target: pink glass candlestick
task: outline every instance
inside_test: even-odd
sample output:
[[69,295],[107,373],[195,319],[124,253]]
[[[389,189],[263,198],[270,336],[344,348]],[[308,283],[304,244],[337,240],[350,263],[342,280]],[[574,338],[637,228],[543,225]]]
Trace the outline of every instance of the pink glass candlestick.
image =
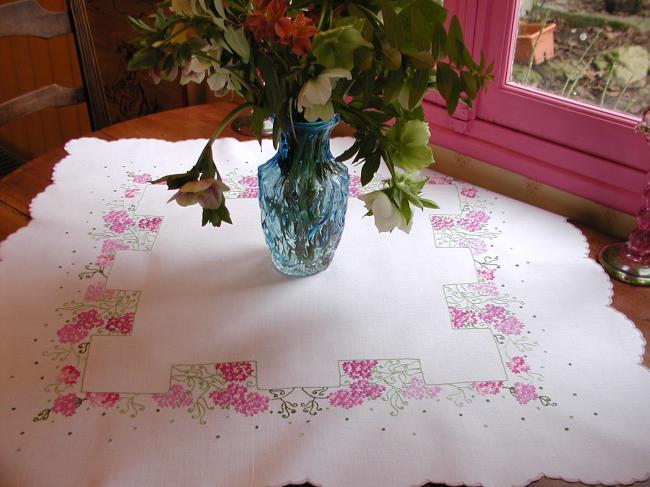
[[[599,253],[598,260],[610,276],[627,283],[640,286],[650,286],[650,171],[649,169],[647,183],[642,196],[642,205],[636,217],[636,227],[631,233],[627,242],[606,245]],[[643,122],[639,127],[639,131],[650,144],[650,130],[648,126],[648,117],[650,113],[650,108],[643,114]]]

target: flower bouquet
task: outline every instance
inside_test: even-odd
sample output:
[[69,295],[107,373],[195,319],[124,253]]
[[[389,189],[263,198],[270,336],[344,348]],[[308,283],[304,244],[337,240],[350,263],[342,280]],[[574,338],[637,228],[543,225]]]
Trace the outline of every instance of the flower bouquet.
[[[435,203],[422,197],[421,191],[426,181],[417,172],[433,162],[428,128],[421,105],[424,95],[436,90],[444,99],[451,115],[460,101],[470,106],[491,76],[492,65],[487,66],[482,55],[478,64],[466,49],[458,19],[453,17],[446,28],[447,11],[434,0],[335,1],[331,0],[167,0],[160,3],[150,19],[128,19],[140,35],[132,41],[139,48],[128,64],[130,69],[148,69],[154,81],[180,79],[181,84],[206,82],[215,95],[238,94],[243,101],[216,129],[190,172],[165,176],[153,182],[166,182],[169,188],[178,191],[173,198],[179,205],[201,204],[204,224],[232,223],[223,193],[228,191],[216,167],[211,146],[226,126],[242,112],[250,112],[252,126],[259,141],[265,120],[273,120],[273,144],[279,150],[271,169],[260,167],[260,203],[267,242],[278,237],[266,231],[274,226],[289,242],[285,251],[307,258],[314,246],[314,234],[321,244],[328,234],[337,245],[341,232],[330,227],[313,230],[314,222],[340,222],[347,202],[347,169],[339,162],[350,159],[361,165],[361,184],[371,183],[383,160],[390,175],[380,189],[360,196],[380,231],[410,230],[414,208],[435,208]],[[328,134],[339,119],[356,131],[354,144],[334,161],[329,152]],[[323,207],[334,208],[334,217],[323,217]]]

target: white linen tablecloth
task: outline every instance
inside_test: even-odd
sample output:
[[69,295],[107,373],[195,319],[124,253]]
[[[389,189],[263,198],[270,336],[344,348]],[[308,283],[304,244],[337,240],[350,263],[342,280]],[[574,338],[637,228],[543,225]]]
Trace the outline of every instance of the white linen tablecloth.
[[[153,177],[190,168],[206,141],[118,140],[79,139],[67,144],[68,156],[55,167],[54,183],[32,202],[33,221],[0,245],[0,485],[4,487],[55,486],[276,486],[307,481],[321,486],[407,487],[431,482],[492,486],[523,485],[543,475],[593,483],[627,483],[650,476],[650,373],[640,364],[645,343],[638,329],[611,306],[611,285],[601,268],[589,258],[583,235],[561,217],[433,172],[424,193],[441,207],[416,214],[412,234],[378,234],[359,200],[359,168],[351,168],[351,195],[344,236],[330,269],[305,279],[288,278],[273,270],[258,219],[256,168],[273,154],[271,145],[217,140],[213,152],[231,192],[229,204],[235,225],[200,228],[200,209],[165,204],[171,193],[147,183]],[[332,139],[335,155],[350,145],[351,139]]]

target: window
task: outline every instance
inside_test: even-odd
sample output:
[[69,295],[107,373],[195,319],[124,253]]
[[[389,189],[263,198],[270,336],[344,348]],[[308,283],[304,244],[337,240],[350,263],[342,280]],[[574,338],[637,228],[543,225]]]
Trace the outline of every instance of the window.
[[[488,60],[495,61],[495,78],[472,111],[462,105],[450,120],[436,97],[428,98],[425,107],[432,129],[432,143],[452,149],[628,213],[636,212],[649,163],[648,146],[635,130],[642,108],[635,107],[627,113],[611,110],[597,103],[578,100],[533,87],[529,81],[513,71],[520,14],[525,6],[516,0],[473,1],[463,0],[445,0],[445,6],[460,19],[464,27],[466,41],[475,55],[484,51]],[[540,23],[546,28],[553,19],[550,15]]]

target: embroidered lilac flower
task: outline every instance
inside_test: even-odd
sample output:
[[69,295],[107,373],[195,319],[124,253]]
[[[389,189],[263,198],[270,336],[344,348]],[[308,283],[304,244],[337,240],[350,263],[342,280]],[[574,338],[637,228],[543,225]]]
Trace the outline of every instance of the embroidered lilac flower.
[[428,183],[429,184],[435,185],[442,184],[452,184],[454,180],[451,177],[443,175],[437,175],[429,178]]
[[350,176],[349,183],[349,195],[352,197],[358,197],[360,194],[361,186],[361,182],[360,177],[355,175],[356,176]]
[[133,328],[134,316],[134,312],[128,312],[120,316],[116,316],[112,317],[107,320],[106,328],[108,331],[118,333],[123,335],[127,335],[131,333]]
[[245,380],[252,376],[253,372],[253,368],[251,362],[231,362],[227,363],[223,363],[215,364],[215,368],[223,377],[228,382],[240,382]]
[[244,176],[239,179],[239,184],[245,186],[245,190],[241,193],[240,198],[258,198],[258,181],[257,177],[251,176]]
[[250,391],[245,387],[240,384],[235,383],[231,383],[225,390],[213,391],[209,394],[215,405],[225,408],[233,407],[235,411],[246,416],[252,416],[268,409],[270,402],[270,397],[258,393]]
[[446,229],[451,228],[455,225],[455,219],[448,217],[444,217],[433,215],[431,217],[431,223],[434,230],[442,230]]
[[381,397],[382,393],[385,391],[385,387],[381,385],[372,383],[366,380],[359,380],[349,385],[349,389],[354,393],[365,399],[375,399]]
[[85,330],[90,330],[94,328],[103,326],[104,323],[103,320],[96,309],[92,309],[80,312],[76,314],[74,322],[75,326]]
[[54,401],[54,404],[52,408],[53,412],[67,417],[71,416],[75,413],[79,403],[79,400],[75,393],[72,393],[57,397]]
[[408,387],[402,391],[402,394],[405,398],[417,400],[432,399],[436,397],[442,389],[439,386],[426,384],[422,378],[416,377],[411,380],[411,381]]
[[487,252],[487,245],[484,240],[478,239],[468,239],[460,241],[459,246],[462,247],[469,248],[471,252],[474,257],[483,254]]
[[469,198],[473,198],[476,197],[477,193],[478,193],[476,189],[472,187],[466,186],[461,190],[461,194]]
[[495,329],[504,335],[519,335],[523,328],[523,323],[519,319],[514,316],[509,316],[501,322],[494,325]]
[[190,406],[193,401],[190,392],[181,385],[179,384],[172,385],[167,393],[158,393],[152,395],[152,399],[162,408],[173,408],[173,409]]
[[507,362],[507,366],[513,373],[517,373],[528,372],[530,369],[529,365],[525,361],[524,357],[520,356],[513,356],[511,360]]
[[449,310],[451,319],[451,323],[453,328],[463,328],[468,326],[472,326],[477,324],[479,320],[479,317],[477,313],[473,311],[460,309],[450,305]]
[[60,343],[64,344],[67,343],[78,343],[88,336],[89,332],[88,330],[77,326],[73,324],[66,324],[56,332],[59,339]]
[[85,398],[89,401],[90,404],[95,407],[100,407],[108,409],[114,407],[120,398],[120,393],[94,393],[90,392],[85,394]]
[[113,290],[106,290],[106,281],[101,281],[96,283],[88,285],[88,286],[84,294],[84,301],[89,302],[96,301],[102,298],[111,298],[114,292]]
[[495,325],[503,322],[506,318],[506,311],[504,307],[491,304],[488,304],[485,308],[480,314],[480,318],[489,324]]
[[133,182],[139,184],[145,184],[150,182],[152,178],[150,173],[143,173],[142,174],[138,174],[133,176],[132,179]]
[[75,367],[71,365],[67,365],[62,367],[57,377],[57,382],[62,384],[73,385],[75,384],[80,376],[80,371]]
[[481,210],[472,210],[465,215],[458,221],[458,225],[462,228],[470,232],[474,232],[480,229],[489,219],[488,214]]
[[153,232],[157,232],[160,228],[161,223],[163,221],[161,217],[153,217],[149,218],[143,218],[139,220],[138,224],[138,228],[147,230]]
[[131,187],[124,190],[124,197],[130,199],[130,198],[134,198],[140,191],[140,189],[136,187]]
[[131,218],[128,213],[124,210],[113,210],[103,216],[103,220],[111,231],[117,234],[122,234],[130,227],[135,223]]
[[480,283],[470,284],[468,287],[479,294],[486,296],[499,296],[499,290],[494,282],[478,282]]
[[332,406],[339,407],[347,409],[363,404],[364,398],[349,389],[341,389],[331,393],[328,396],[329,401]]
[[501,390],[503,386],[503,381],[486,381],[482,382],[474,382],[471,387],[482,395],[494,395],[498,394]]
[[100,255],[96,259],[96,264],[102,267],[106,267],[111,265],[114,261],[115,257],[115,253],[120,250],[126,250],[130,248],[128,244],[119,241],[113,240],[105,240],[102,245],[102,250]]
[[342,367],[345,374],[352,379],[367,379],[371,377],[374,368],[377,366],[378,362],[377,360],[364,360],[360,361],[347,361],[343,362]]
[[207,178],[199,180],[186,182],[167,202],[176,201],[181,207],[189,206],[198,203],[203,209],[217,209],[221,207],[224,197],[224,193],[231,189],[222,181],[218,179]]
[[490,269],[486,269],[482,268],[477,270],[477,274],[479,278],[485,281],[490,281],[494,280],[494,271]]
[[522,404],[526,404],[531,401],[538,399],[535,385],[518,382],[514,384],[514,394],[518,403]]

